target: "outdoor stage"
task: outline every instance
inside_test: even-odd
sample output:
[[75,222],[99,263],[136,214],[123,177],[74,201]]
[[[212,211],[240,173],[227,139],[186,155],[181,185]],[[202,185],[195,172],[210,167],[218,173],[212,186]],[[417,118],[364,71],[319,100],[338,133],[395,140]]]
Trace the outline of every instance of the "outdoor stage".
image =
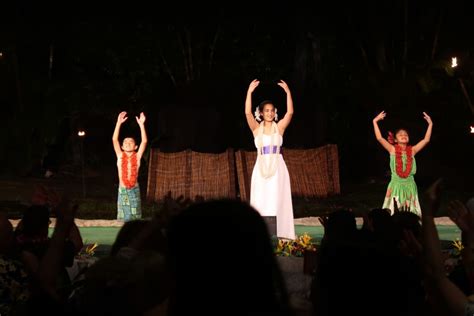
[[[199,196],[205,199],[222,198],[240,199],[248,202],[249,198],[251,171],[255,162],[256,155],[254,151],[235,151],[230,149],[223,153],[217,154],[201,153],[188,150],[175,153],[164,153],[156,149],[152,149],[148,163],[147,176],[141,179],[141,187],[144,188],[142,208],[144,217],[150,217],[167,194],[171,192],[172,198],[183,197],[193,199]],[[343,191],[339,182],[339,161],[337,145],[330,144],[317,148],[303,150],[295,149],[284,150],[284,158],[290,172],[296,235],[309,234],[317,244],[325,232],[317,217],[337,209],[352,209],[357,216],[375,207],[380,207],[386,190],[387,180],[354,184],[345,183]],[[86,244],[99,244],[98,255],[105,254],[114,241],[123,223],[112,219],[116,217],[116,184],[111,184],[110,180],[117,170],[111,168],[111,175],[86,179],[87,197],[80,178],[58,177],[50,179],[32,178],[10,179],[0,180],[2,208],[10,215],[15,226],[21,215],[21,210],[27,206],[35,188],[40,185],[60,191],[76,192],[80,206],[76,223],[80,230]],[[449,246],[452,241],[460,237],[460,231],[448,217],[437,217],[436,222],[444,247]],[[357,218],[360,227],[363,218]],[[83,199],[79,198],[82,190]],[[51,229],[54,225],[54,217],[52,223]]]

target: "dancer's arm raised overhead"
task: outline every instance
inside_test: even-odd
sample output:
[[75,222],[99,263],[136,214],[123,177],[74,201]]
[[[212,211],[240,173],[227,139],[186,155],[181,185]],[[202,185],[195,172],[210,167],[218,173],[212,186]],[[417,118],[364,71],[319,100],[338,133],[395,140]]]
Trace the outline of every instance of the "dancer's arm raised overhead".
[[423,117],[428,123],[428,125],[424,138],[420,141],[414,146],[413,147],[413,154],[415,154],[422,150],[429,142],[431,137],[433,123],[429,115],[425,112],[423,112]]
[[115,152],[117,157],[120,157],[122,154],[122,149],[119,140],[119,135],[121,126],[127,119],[126,115],[128,114],[124,111],[118,115],[118,116],[115,128],[113,133],[112,140]]
[[259,84],[260,82],[256,79],[250,83],[247,93],[245,104],[245,113],[248,125],[252,132],[254,132],[259,126],[259,125],[253,113],[252,112],[252,94],[253,92]]
[[141,112],[140,115],[140,117],[136,117],[136,120],[140,128],[141,134],[141,142],[137,152],[137,159],[141,159],[146,148],[148,142],[147,137],[146,131],[144,123],[145,123],[146,118],[143,112]]
[[386,115],[387,114],[383,111],[377,115],[373,120],[373,124],[375,136],[377,140],[386,150],[390,152],[394,152],[394,148],[393,145],[388,142],[382,135],[379,128],[378,123],[379,121],[384,119]]
[[290,90],[286,82],[282,80],[278,83],[279,86],[283,88],[287,96],[287,110],[284,117],[278,122],[278,128],[282,136],[284,132],[287,127],[291,121],[294,111],[293,102]]

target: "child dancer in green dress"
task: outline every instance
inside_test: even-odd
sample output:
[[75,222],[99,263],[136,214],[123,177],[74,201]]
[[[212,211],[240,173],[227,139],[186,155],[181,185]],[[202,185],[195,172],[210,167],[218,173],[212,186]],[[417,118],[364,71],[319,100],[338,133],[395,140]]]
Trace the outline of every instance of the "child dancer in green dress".
[[418,198],[417,187],[414,178],[416,171],[416,164],[415,155],[427,145],[431,137],[433,123],[430,117],[423,111],[424,119],[429,123],[424,138],[414,146],[408,145],[409,141],[409,136],[407,131],[403,129],[396,130],[395,134],[389,133],[388,140],[382,137],[378,124],[379,121],[385,119],[386,113],[383,111],[373,119],[373,125],[376,138],[379,142],[390,154],[390,158],[391,180],[388,186],[387,191],[383,205],[383,208],[390,209],[393,214],[395,208],[394,201],[400,207],[407,208],[412,212],[421,215],[421,211]]

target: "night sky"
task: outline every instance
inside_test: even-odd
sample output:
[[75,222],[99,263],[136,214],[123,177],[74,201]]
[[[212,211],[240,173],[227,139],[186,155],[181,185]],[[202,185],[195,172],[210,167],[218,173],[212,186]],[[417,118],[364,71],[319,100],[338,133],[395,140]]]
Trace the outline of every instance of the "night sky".
[[[78,129],[86,129],[85,147],[88,167],[99,169],[105,165],[114,165],[114,155],[110,139],[118,113],[124,110],[133,115],[145,111],[150,145],[170,152],[188,149],[204,152],[221,152],[229,148],[253,150],[253,140],[244,117],[244,101],[248,85],[254,77],[263,81],[254,94],[254,106],[264,99],[273,100],[282,115],[285,111],[285,94],[275,83],[282,78],[289,84],[295,103],[295,116],[285,135],[284,146],[288,148],[313,148],[329,143],[339,144],[342,177],[355,179],[383,175],[388,167],[388,157],[373,136],[372,119],[381,109],[389,113],[380,126],[384,132],[402,126],[408,128],[413,143],[422,138],[426,127],[421,113],[426,110],[432,117],[435,125],[431,144],[419,155],[419,178],[431,178],[438,174],[445,176],[473,175],[474,135],[469,133],[469,126],[474,124],[474,110],[468,102],[474,102],[474,39],[471,33],[474,12],[461,1],[442,2],[432,1],[355,1],[349,6],[337,1],[324,5],[320,2],[294,7],[294,2],[257,7],[244,3],[213,7],[202,3],[191,5],[181,3],[156,9],[130,2],[126,5],[78,2],[72,6],[45,5],[35,1],[21,1],[3,12],[11,12],[2,22],[0,33],[0,93],[4,122],[1,126],[6,152],[2,155],[0,172],[28,173],[37,168],[45,157],[57,165],[77,164]],[[136,135],[139,131],[130,119],[122,135]],[[459,68],[450,68],[452,56],[458,57]]]

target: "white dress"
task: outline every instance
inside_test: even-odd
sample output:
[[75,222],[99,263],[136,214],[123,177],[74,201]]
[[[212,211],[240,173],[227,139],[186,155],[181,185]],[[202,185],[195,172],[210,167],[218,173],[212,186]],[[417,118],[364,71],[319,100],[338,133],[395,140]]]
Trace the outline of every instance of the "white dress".
[[[295,239],[295,233],[290,180],[288,170],[282,156],[279,152],[283,142],[283,137],[278,133],[273,134],[273,145],[274,149],[270,151],[270,145],[272,142],[272,136],[263,134],[263,145],[265,150],[259,149],[258,136],[255,137],[255,144],[258,150],[264,154],[257,154],[257,160],[253,169],[251,181],[251,185],[250,204],[263,216],[276,216],[277,226],[277,237],[291,239]],[[261,158],[267,164],[272,163],[276,164],[274,174],[265,178],[259,165]],[[270,154],[275,151],[277,154]]]

